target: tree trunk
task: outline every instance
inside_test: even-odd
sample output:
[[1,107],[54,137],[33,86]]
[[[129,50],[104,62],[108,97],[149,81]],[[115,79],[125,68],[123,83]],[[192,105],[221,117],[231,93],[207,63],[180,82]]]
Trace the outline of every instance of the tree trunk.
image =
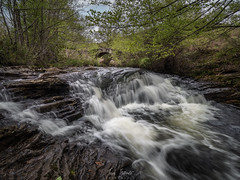
[[4,23],[5,26],[7,30],[8,36],[10,40],[11,44],[13,44],[13,42],[9,28],[8,24],[7,24],[5,16],[3,12],[3,4],[2,0],[0,2],[0,7],[1,13]]
[[17,24],[16,17],[16,0],[13,0],[13,5],[11,1],[12,0],[9,0],[9,4],[11,5],[11,12],[13,17],[13,21],[14,33],[14,45],[16,50],[17,50],[17,46],[18,36]]
[[23,31],[22,27],[21,18],[20,10],[19,9],[15,9],[16,13],[16,18],[17,28],[19,41],[21,45],[24,45],[24,38]]
[[[23,11],[23,19],[24,27],[25,31],[24,29],[25,35],[25,39],[27,47],[29,47],[29,38],[28,29],[26,17],[26,13],[24,9]],[[23,6],[25,7],[26,0],[23,0]]]
[[40,32],[39,36],[40,42],[40,49],[39,58],[42,62],[44,58],[44,19],[43,4],[44,0],[41,0],[41,5],[40,20]]

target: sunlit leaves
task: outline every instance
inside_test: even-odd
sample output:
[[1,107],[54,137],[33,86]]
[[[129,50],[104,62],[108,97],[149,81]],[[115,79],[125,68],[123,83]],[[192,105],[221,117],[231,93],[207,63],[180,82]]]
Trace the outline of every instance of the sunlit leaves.
[[[174,54],[174,50],[179,44],[183,40],[191,36],[196,35],[204,31],[211,30],[219,25],[237,24],[239,21],[239,1],[235,0],[184,0],[117,0],[113,1],[108,1],[107,5],[110,7],[110,10],[102,13],[92,10],[88,19],[93,25],[99,27],[99,34],[105,37],[104,40],[117,51],[134,55],[136,57],[144,56],[148,59],[157,60],[170,56]],[[149,60],[144,59],[144,62]]]

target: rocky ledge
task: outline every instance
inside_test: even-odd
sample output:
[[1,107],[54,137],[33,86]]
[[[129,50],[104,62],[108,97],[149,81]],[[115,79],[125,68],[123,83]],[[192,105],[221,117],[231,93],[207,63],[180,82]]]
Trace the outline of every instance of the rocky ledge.
[[[35,126],[24,123],[20,123],[12,121],[7,112],[0,110],[0,180],[13,180],[17,179],[32,180],[38,179],[43,180],[54,180],[60,177],[65,180],[71,179],[82,180],[102,180],[112,180],[116,179],[123,180],[128,180],[141,179],[140,175],[131,168],[132,160],[125,153],[124,155],[111,149],[106,145],[99,141],[90,142],[72,142],[62,136],[51,136],[41,131]],[[65,80],[61,78],[60,74],[80,70],[75,68],[64,70],[53,68],[41,70],[32,70],[26,67],[17,69],[19,68],[4,68],[0,69],[0,90],[7,89],[13,96],[13,101],[21,101],[23,106],[27,107],[31,107],[38,113],[51,115],[64,120],[69,124],[82,117],[83,113],[83,108],[80,100],[69,95],[69,83]],[[237,103],[233,103],[233,99],[231,89],[220,87],[217,84],[195,83],[199,85],[195,89],[202,91],[208,99],[231,103],[238,105]],[[85,70],[95,70],[95,68],[89,68]],[[240,94],[235,94],[237,98]],[[91,126],[91,124],[86,124],[86,126]]]
[[[132,160],[124,155],[109,148],[108,146],[97,140],[93,142],[71,142],[62,136],[52,136],[43,132],[33,125],[22,123],[12,121],[7,112],[0,110],[0,179],[3,180],[36,180],[54,180],[60,177],[65,180],[71,179],[74,180],[94,180],[99,179],[110,180],[121,179],[128,180],[140,179],[139,175],[131,168]],[[69,85],[67,81],[58,76],[67,72],[56,68],[36,71],[25,67],[17,69],[16,67],[10,68],[0,69],[0,87],[2,90],[6,88],[13,96],[12,101],[20,101],[26,107],[32,107],[37,112],[43,114],[53,115],[64,120],[69,124],[83,116],[83,110],[81,102],[76,98],[69,96]],[[77,69],[70,69],[71,72]]]
[[127,158],[123,158],[121,154],[114,152],[106,146],[105,146],[100,142],[95,142],[87,145],[85,144],[81,144],[69,143],[68,140],[61,137],[53,137],[42,133],[35,127],[24,124],[19,125],[10,125],[0,128],[0,180],[14,180],[18,179],[31,180],[37,179],[42,180],[47,180],[49,179],[54,180],[60,177],[65,180],[71,179],[82,180],[86,179],[91,180],[102,179],[107,180],[122,179],[126,180],[127,179],[132,180],[137,178],[136,172],[131,168],[131,160]]

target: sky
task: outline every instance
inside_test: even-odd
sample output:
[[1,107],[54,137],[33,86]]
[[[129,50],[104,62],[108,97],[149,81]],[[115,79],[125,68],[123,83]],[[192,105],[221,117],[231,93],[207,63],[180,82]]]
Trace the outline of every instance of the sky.
[[83,12],[80,14],[84,15],[88,15],[88,10],[89,12],[91,8],[92,9],[100,12],[108,11],[109,10],[109,6],[103,5],[88,5],[83,8]]
[[93,9],[101,12],[109,10],[109,7],[105,5],[90,5],[84,8],[85,11],[90,11],[88,10]]
[[[83,10],[82,8],[83,11],[80,11],[80,15],[81,14],[84,16],[89,15],[88,13],[91,9],[101,12],[107,11],[109,10],[109,6],[103,5],[87,5],[83,6]],[[99,27],[97,26],[93,26],[91,30],[98,31],[99,29]],[[79,2],[81,2],[80,0]]]

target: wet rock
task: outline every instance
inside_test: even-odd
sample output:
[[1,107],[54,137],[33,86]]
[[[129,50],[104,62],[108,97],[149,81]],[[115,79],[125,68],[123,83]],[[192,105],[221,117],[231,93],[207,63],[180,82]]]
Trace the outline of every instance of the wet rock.
[[45,72],[40,74],[39,77],[46,77],[62,74],[67,73],[67,71],[63,70],[53,67],[54,68],[49,68],[45,70]]
[[99,82],[99,87],[104,90],[104,89],[108,88],[110,84],[113,80],[111,77],[112,77],[112,73],[110,72],[107,73],[102,76],[101,75],[101,80],[99,81],[100,83]]
[[83,114],[82,112],[74,112],[76,113],[71,113],[71,114],[65,117],[69,122],[71,122],[80,118],[84,115]]
[[26,124],[20,125],[11,125],[3,127],[0,127],[0,179],[3,180],[33,180],[38,179],[42,180],[55,179],[60,176],[64,179],[85,180],[85,179],[92,180],[100,179],[109,180],[118,179],[119,176],[124,174],[127,179],[134,179],[131,177],[137,177],[137,173],[130,167],[131,163],[128,158],[124,158],[121,154],[114,152],[106,146],[105,146],[100,142],[96,142],[91,144],[71,143],[62,137],[52,137],[41,132],[35,127],[30,126]]
[[85,70],[97,70],[97,67],[89,66],[91,67],[87,67],[83,69]]
[[62,71],[60,69],[55,67],[52,67],[45,70],[48,72],[57,72]]
[[[240,107],[240,92],[232,88],[216,88],[218,90],[214,92],[214,91],[205,92],[204,95],[208,100],[213,100],[217,102],[229,104],[236,105],[234,106]],[[212,89],[210,88],[209,88],[210,90]],[[216,89],[215,88],[211,88],[214,89]]]
[[5,116],[1,114],[3,113],[0,112],[0,120],[2,120]]
[[13,66],[9,67],[6,67],[0,68],[0,79],[5,79],[3,80],[10,79],[20,78],[23,79],[34,78],[38,76],[39,72],[29,67],[25,66]]
[[10,82],[7,86],[10,92],[14,93],[15,96],[20,96],[25,99],[31,98],[29,99],[35,99],[47,96],[51,96],[62,95],[66,94],[69,90],[69,86],[67,82],[57,77],[48,77],[46,78],[41,78],[30,80],[25,80],[14,82]]
[[[166,159],[167,161],[175,170],[169,172],[174,179],[191,179],[193,178],[197,180],[208,179],[218,179],[218,175],[222,173],[222,171],[230,171],[229,167],[227,167],[224,163],[224,156],[216,151],[215,151],[204,146],[198,145],[195,150],[191,147],[187,147],[178,149],[174,149],[169,152],[168,153]],[[176,170],[182,172],[177,174]]]
[[[91,180],[102,179],[106,180],[119,179],[127,179],[131,180],[138,179],[139,175],[131,168],[132,161],[121,154],[112,150],[107,146],[103,144],[99,141],[95,141],[90,143],[86,140],[76,140],[72,142],[60,135],[53,137],[42,132],[36,127],[26,124],[17,124],[17,122],[7,119],[7,116],[3,116],[0,111],[0,180],[13,180],[18,179],[30,180],[41,179],[39,180],[57,179],[57,177],[62,177],[62,179]],[[33,78],[17,81],[10,81],[3,85],[17,98],[22,98],[21,105],[32,108],[41,115],[49,117],[53,115],[64,120],[69,124],[76,120],[80,120],[83,114],[82,102],[80,102],[80,98],[74,98],[69,95],[69,85],[67,81],[61,78],[57,75],[65,73],[57,69],[49,69],[41,72]],[[90,126],[88,122],[82,122],[83,130],[79,130],[78,134],[85,135],[85,130]]]
[[[239,142],[240,142],[240,120],[239,122],[240,113],[239,109],[235,106],[230,106],[226,104],[216,104],[215,102],[214,106],[225,111],[218,112],[215,116],[215,119],[208,121],[205,122],[205,125],[209,125],[208,126],[210,130],[215,131],[221,134],[223,134],[233,138]],[[229,151],[233,151],[240,155],[240,153],[239,148],[235,148],[235,147],[230,139],[225,139],[227,140],[224,140],[227,149],[232,149]]]
[[19,77],[22,75],[16,72],[10,72],[4,71],[0,71],[0,76],[9,77]]
[[43,101],[44,105],[45,104],[53,102],[60,100],[62,100],[66,97],[62,96],[55,96],[51,97]]
[[80,118],[83,116],[83,108],[81,102],[79,102],[79,100],[65,96],[67,97],[59,96],[55,96],[43,101],[43,104],[41,104],[35,107],[35,110],[40,113],[54,112],[55,116],[56,116],[59,118],[67,120],[69,122],[71,122]]
[[205,97],[208,100],[213,100],[220,103],[230,104],[235,106],[239,108],[240,106],[240,92],[238,88],[226,86],[226,84],[225,83],[210,81],[206,79],[207,80],[203,80],[195,81],[191,79],[186,78],[182,80],[186,82],[186,87],[189,88],[194,89],[201,92]]
[[54,102],[53,102],[46,104],[41,105],[36,108],[37,111],[41,113],[49,112],[52,111],[63,108],[63,107],[68,105],[69,106],[73,106],[77,104],[76,100],[72,99],[68,99],[66,100],[62,100]]

